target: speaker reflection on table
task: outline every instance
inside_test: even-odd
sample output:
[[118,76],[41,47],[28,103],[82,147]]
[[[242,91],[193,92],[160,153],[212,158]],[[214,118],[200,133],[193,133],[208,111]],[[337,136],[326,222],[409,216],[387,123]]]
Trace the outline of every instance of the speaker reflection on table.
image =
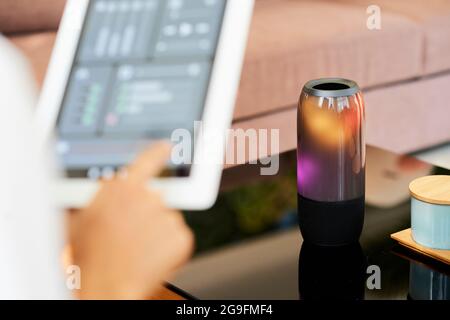
[[304,242],[300,251],[299,264],[299,292],[301,300],[324,300],[328,299],[341,300],[360,300],[364,299],[365,293],[365,288],[367,261],[362,249],[359,243],[337,247],[331,247],[319,246]]

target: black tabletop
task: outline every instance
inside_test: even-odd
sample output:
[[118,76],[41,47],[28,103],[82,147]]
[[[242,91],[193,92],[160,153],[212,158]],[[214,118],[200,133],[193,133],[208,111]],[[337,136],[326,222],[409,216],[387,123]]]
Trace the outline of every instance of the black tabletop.
[[275,176],[261,176],[259,165],[247,165],[225,170],[220,195],[216,205],[211,210],[204,212],[185,212],[186,219],[196,235],[197,251],[193,260],[181,273],[175,283],[185,291],[201,299],[364,299],[450,299],[450,270],[449,266],[411,252],[390,239],[390,234],[410,227],[410,200],[408,185],[415,178],[431,174],[450,174],[448,170],[436,167],[409,156],[399,155],[370,146],[367,150],[366,183],[366,204],[364,228],[359,243],[341,247],[319,247],[303,242],[298,226],[296,175],[296,152],[284,153],[280,159],[280,172]]

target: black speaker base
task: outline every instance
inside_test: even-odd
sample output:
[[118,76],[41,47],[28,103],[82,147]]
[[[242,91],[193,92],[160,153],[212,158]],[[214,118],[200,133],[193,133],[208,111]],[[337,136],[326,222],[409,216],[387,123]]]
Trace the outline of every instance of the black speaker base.
[[346,245],[358,242],[363,229],[365,208],[365,198],[363,197],[352,200],[337,202],[321,202],[312,200],[305,198],[298,194],[298,212],[300,229],[304,240],[312,244],[320,246],[339,246]]

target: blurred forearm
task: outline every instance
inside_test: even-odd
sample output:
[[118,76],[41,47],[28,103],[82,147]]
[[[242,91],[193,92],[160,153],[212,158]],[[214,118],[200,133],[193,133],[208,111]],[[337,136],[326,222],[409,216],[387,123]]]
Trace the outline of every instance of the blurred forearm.
[[66,0],[0,0],[0,32],[5,33],[14,33],[38,31],[51,30],[56,30],[60,21]]

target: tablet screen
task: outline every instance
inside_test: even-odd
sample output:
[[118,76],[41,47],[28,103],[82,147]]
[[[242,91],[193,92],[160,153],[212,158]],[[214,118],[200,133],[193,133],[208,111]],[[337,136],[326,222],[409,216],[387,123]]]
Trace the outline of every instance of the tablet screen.
[[[111,176],[119,169],[133,160],[136,155],[156,140],[170,139],[175,129],[185,129],[194,134],[194,122],[202,119],[203,111],[226,4],[226,0],[91,0],[57,124],[58,136],[58,152],[70,177],[98,179]],[[189,165],[178,166],[168,165],[180,175],[189,175]]]

